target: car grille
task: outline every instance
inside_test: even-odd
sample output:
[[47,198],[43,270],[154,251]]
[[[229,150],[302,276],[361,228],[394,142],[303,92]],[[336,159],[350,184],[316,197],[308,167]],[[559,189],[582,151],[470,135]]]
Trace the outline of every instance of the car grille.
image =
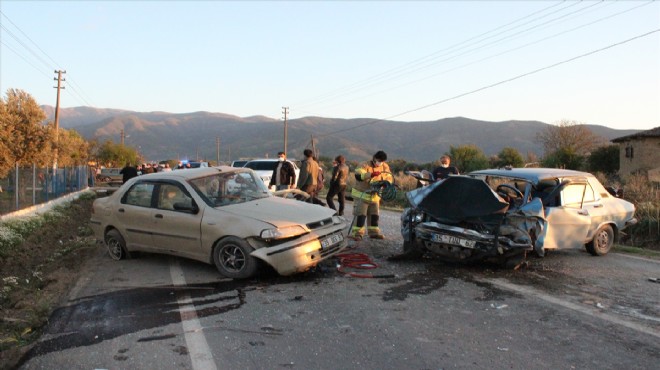
[[310,223],[309,222],[306,226],[311,230],[317,229],[320,228],[325,227],[328,225],[332,225],[333,223],[333,221],[331,217],[330,218],[324,219],[316,222]]

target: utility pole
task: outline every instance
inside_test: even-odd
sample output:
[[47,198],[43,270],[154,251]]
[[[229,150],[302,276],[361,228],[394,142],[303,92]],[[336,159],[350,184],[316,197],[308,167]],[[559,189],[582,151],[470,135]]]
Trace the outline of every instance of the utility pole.
[[123,147],[125,143],[125,134],[124,129],[121,129],[120,134],[120,142]]
[[220,165],[220,136],[216,137],[216,152],[217,156],[216,165]]
[[284,152],[288,157],[287,144],[287,139],[288,141],[287,132],[287,119],[289,107],[282,107],[283,111],[284,119]]
[[53,79],[58,81],[56,88],[57,90],[57,96],[55,114],[55,123],[54,121],[55,129],[55,140],[54,157],[53,168],[57,170],[58,164],[58,152],[59,130],[59,120],[60,98],[60,90],[66,88],[60,84],[66,80],[62,78],[62,74],[66,73],[67,71],[57,70],[53,73],[57,73],[58,77]]

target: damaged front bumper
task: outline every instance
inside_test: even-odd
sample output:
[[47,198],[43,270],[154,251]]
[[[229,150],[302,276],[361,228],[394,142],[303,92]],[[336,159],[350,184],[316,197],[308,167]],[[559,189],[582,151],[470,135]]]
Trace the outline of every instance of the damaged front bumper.
[[[427,222],[416,225],[415,230],[416,238],[424,243],[425,247],[432,250],[438,248],[443,248],[459,252],[459,249],[475,250],[480,255],[501,255],[509,251],[514,250],[525,251],[533,249],[533,245],[531,240],[515,230],[511,230],[514,234],[502,235],[496,235],[488,233],[482,233],[474,230],[461,227],[446,225],[435,222]],[[462,253],[467,257],[475,253]]]

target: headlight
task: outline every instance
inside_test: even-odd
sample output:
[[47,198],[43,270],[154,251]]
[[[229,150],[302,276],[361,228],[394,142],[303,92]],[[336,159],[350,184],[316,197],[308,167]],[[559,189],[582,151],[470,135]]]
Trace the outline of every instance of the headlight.
[[309,232],[307,228],[301,225],[294,225],[286,227],[271,229],[266,229],[261,232],[260,237],[263,239],[284,239],[293,237],[305,234]]

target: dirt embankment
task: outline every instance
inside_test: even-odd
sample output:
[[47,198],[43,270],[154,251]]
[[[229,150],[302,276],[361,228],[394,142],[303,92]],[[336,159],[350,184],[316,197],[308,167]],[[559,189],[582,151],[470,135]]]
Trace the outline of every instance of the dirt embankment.
[[58,207],[43,216],[43,222],[22,241],[19,245],[3,249],[0,255],[0,325],[0,368],[13,368],[22,355],[39,336],[41,328],[45,325],[52,310],[60,305],[77,279],[77,275],[85,259],[89,258],[97,249],[89,224],[93,196],[86,195],[66,205]]

